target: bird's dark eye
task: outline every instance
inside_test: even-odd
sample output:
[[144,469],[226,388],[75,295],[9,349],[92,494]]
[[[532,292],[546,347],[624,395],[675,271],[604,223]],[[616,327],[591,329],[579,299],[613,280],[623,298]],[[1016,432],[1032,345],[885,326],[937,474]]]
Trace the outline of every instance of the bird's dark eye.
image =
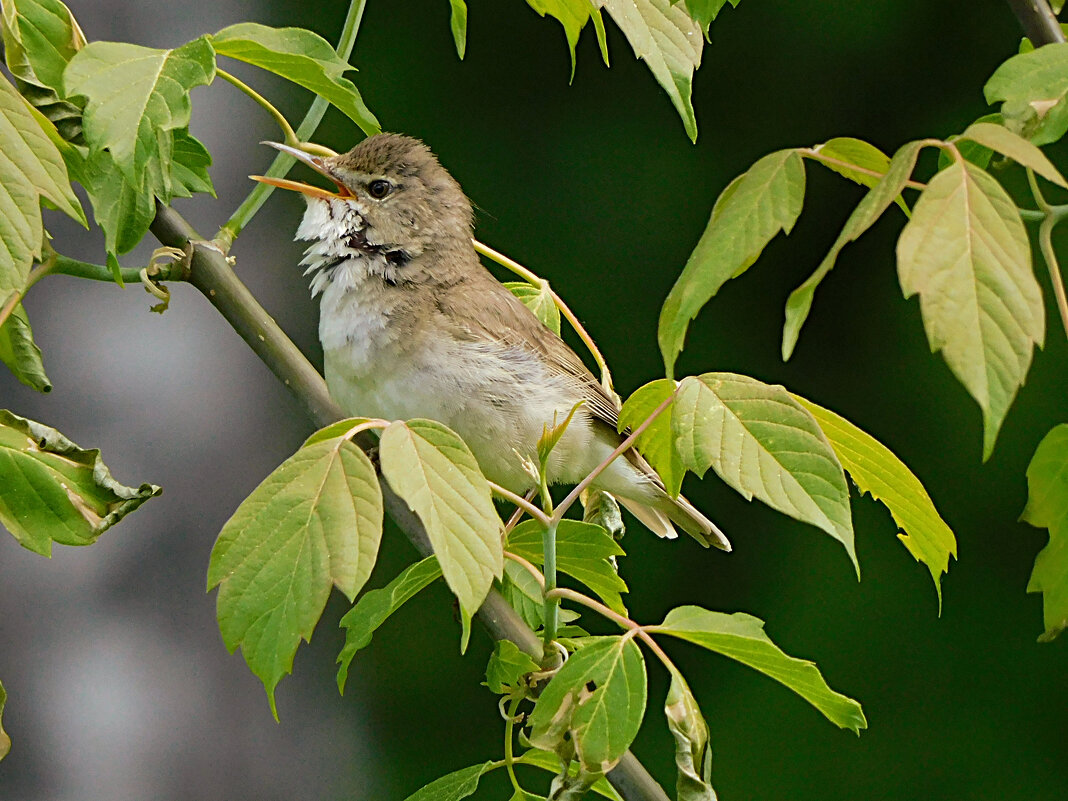
[[382,179],[377,179],[369,182],[367,189],[372,198],[381,199],[385,197],[392,191],[393,187],[389,181]]

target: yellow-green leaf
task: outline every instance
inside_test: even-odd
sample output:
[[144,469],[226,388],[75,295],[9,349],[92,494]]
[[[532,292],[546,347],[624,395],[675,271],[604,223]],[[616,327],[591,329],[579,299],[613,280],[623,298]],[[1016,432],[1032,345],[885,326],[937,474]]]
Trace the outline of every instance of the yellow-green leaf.
[[1021,518],[1033,526],[1047,528],[1050,536],[1049,542],[1036,558],[1027,591],[1042,592],[1045,630],[1039,641],[1050,641],[1068,627],[1068,424],[1060,424],[1052,429],[1039,444],[1027,469],[1028,501]]
[[[685,472],[684,468],[675,448],[672,426],[673,404],[669,404],[668,408],[659,414],[642,433],[635,442],[635,446],[657,472],[672,497],[678,497]],[[642,386],[631,395],[623,405],[619,417],[618,427],[620,432],[638,427],[666,400],[675,393],[675,382],[669,379],[660,379]]]
[[506,282],[504,285],[537,316],[542,323],[556,334],[560,336],[561,328],[560,312],[551,293],[548,282],[543,281],[542,286],[537,287],[527,282]]
[[1005,156],[1032,170],[1056,185],[1068,189],[1068,184],[1063,176],[1036,145],[1001,125],[988,122],[976,122],[971,125],[960,135],[959,139],[973,141]]

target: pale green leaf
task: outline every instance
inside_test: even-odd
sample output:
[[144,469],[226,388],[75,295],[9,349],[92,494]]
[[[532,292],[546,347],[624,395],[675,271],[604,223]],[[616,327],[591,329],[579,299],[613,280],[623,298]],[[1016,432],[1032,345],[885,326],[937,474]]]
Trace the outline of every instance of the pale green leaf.
[[801,211],[805,188],[804,164],[795,149],[776,152],[763,157],[724,191],[725,199],[715,207],[707,227],[664,303],[659,320],[658,339],[668,378],[672,378],[676,359],[681,351],[689,324],[726,281],[742,273],[755,262],[766,245],[780,230],[789,233]]
[[461,60],[465,57],[467,33],[467,22],[468,10],[465,0],[450,0],[451,9],[450,26],[458,56]]
[[697,126],[691,99],[693,71],[700,66],[704,40],[701,27],[681,8],[673,6],[669,0],[592,0],[596,6],[605,8],[625,35],[638,59],[644,60],[657,81],[665,90],[682,119],[686,132],[692,141],[696,141]]
[[[660,413],[636,440],[635,447],[648,461],[662,479],[671,497],[678,497],[685,471],[674,445],[671,423],[674,405],[670,405]],[[642,423],[666,400],[674,394],[676,388],[674,380],[660,379],[642,386],[631,395],[623,405],[619,415],[618,428],[621,433],[626,429],[635,429]]]
[[[33,339],[32,331],[22,303],[16,305],[9,317],[0,328],[0,359],[22,383],[39,392],[48,392],[53,388],[45,373],[40,350]],[[0,298],[0,308],[4,307],[4,301]]]
[[858,733],[868,725],[859,703],[830,689],[813,662],[787,656],[765,635],[763,621],[744,613],[725,614],[693,606],[683,606],[671,610],[661,625],[646,627],[650,632],[661,632],[693,643],[741,662],[780,682],[806,700],[838,726]]
[[1034,344],[1041,344],[1044,337],[1044,312],[1041,291],[1031,268],[1031,249],[1016,206],[999,183],[980,168],[966,162],[955,164],[934,176],[922,194],[897,246],[899,280],[906,298],[918,293],[924,325],[932,352],[941,350],[948,366],[979,404],[984,420],[984,459],[989,457],[1003,419],[1030,366]]
[[[831,170],[856,183],[871,189],[880,183],[890,168],[891,159],[874,145],[859,139],[848,137],[838,137],[812,148],[818,155],[815,160]],[[907,215],[909,210],[903,198],[899,195],[894,200]],[[879,173],[873,176],[870,172]]]
[[[563,27],[568,45],[571,59],[571,77],[574,77],[576,62],[576,46],[583,27],[590,18],[592,13],[596,15],[596,22],[603,25],[600,20],[600,13],[589,0],[527,0],[529,6],[542,16],[548,15],[558,20]],[[603,36],[603,26],[598,34],[600,40]]]
[[457,434],[440,423],[428,420],[411,420],[406,423],[397,421],[384,430],[380,442],[380,459],[383,474],[393,489],[419,516],[440,563],[445,580],[467,612],[471,615],[480,607],[495,577],[500,578],[503,570],[502,525],[495,511],[489,486],[470,450]]
[[173,158],[170,166],[172,196],[177,197],[190,197],[195,193],[205,193],[215,197],[215,191],[207,168],[213,163],[210,154],[201,142],[191,135],[186,128],[174,131]]
[[794,396],[813,415],[830,442],[837,456],[862,493],[866,492],[886,506],[902,532],[898,536],[911,554],[928,568],[933,580],[941,609],[941,575],[948,572],[950,557],[956,558],[956,541],[953,532],[941,517],[919,479],[885,446],[844,418],[805,399]]
[[255,23],[240,23],[221,30],[210,38],[218,54],[243,61],[274,73],[309,90],[327,100],[352,120],[368,135],[378,134],[381,129],[377,120],[365,104],[356,86],[342,74],[353,68],[337,54],[327,41],[313,32],[299,28],[273,28]]
[[145,483],[137,488],[127,487],[114,480],[95,449],[83,450],[54,429],[0,409],[0,522],[25,548],[45,556],[50,556],[53,542],[66,545],[90,545],[102,533],[147,500],[161,493],[160,487]]
[[[554,753],[538,749],[531,749],[516,757],[516,763],[533,766],[555,774],[560,772],[561,766],[558,756]],[[606,779],[602,777],[589,787],[591,791],[614,801],[623,801],[619,794]],[[570,771],[577,769],[575,762],[568,766]]]
[[665,702],[665,714],[669,728],[675,740],[676,782],[676,796],[679,801],[716,801],[716,795],[710,783],[711,765],[712,756],[710,747],[708,726],[690,689],[683,676],[675,670],[671,670],[671,682]]
[[[647,690],[644,659],[633,639],[617,637],[596,637],[569,658],[542,691],[530,716],[530,743],[537,748],[554,751],[562,734],[560,724],[565,721],[579,761],[589,771],[603,773],[611,769],[628,748],[636,735],[644,716]],[[592,682],[596,686],[591,690],[587,685]]]
[[551,293],[548,282],[544,282],[540,288],[526,282],[506,282],[504,285],[537,316],[542,323],[559,336],[561,329],[560,313]]
[[1043,603],[1045,631],[1039,641],[1051,641],[1068,627],[1068,424],[1060,424],[1052,429],[1039,444],[1027,469],[1028,501],[1021,518],[1033,526],[1047,528],[1050,536],[1049,542],[1036,558],[1026,591],[1043,593]]
[[1002,102],[1001,110],[1007,127],[1039,146],[1059,140],[1068,130],[1068,104],[1064,101],[1068,90],[1068,43],[1048,45],[1011,57],[998,68],[985,85],[984,92],[988,103]]
[[[628,591],[627,585],[619,575],[612,559],[625,553],[618,543],[602,528],[583,522],[565,519],[560,521],[557,530],[556,546],[557,554],[557,570],[576,579],[595,593],[614,611],[626,615],[626,610],[620,594]],[[508,536],[507,550],[539,566],[544,563],[542,529],[538,521],[526,520],[515,527]]]
[[684,379],[679,386],[672,420],[677,449],[685,467],[702,476],[709,467],[748,501],[755,497],[780,512],[820,528],[843,544],[859,573],[855,550],[848,488],[841,465],[816,420],[781,386],[764,384],[755,379],[729,373],[708,373]]
[[11,740],[4,730],[2,724],[2,715],[6,701],[7,695],[2,683],[0,681],[0,761],[9,753],[11,745]]
[[901,193],[909,179],[915,166],[921,143],[911,142],[901,147],[890,161],[883,178],[877,181],[853,211],[830,250],[813,274],[790,294],[786,307],[782,346],[782,357],[784,361],[791,357],[801,329],[810,311],[816,289],[833,267],[842,249],[867,231],[895,200],[901,201]]
[[446,775],[423,787],[408,797],[405,801],[459,801],[476,793],[481,776],[488,771],[500,766],[494,764],[491,760],[482,764],[462,769]]
[[337,659],[339,665],[337,679],[339,690],[343,694],[351,662],[357,651],[367,646],[371,641],[373,633],[404,604],[419,592],[442,576],[436,557],[429,556],[405,569],[383,588],[369,591],[363,595],[353,608],[342,617],[339,625],[346,630],[345,643]]
[[351,433],[355,428],[368,422],[368,418],[348,418],[334,422],[312,433],[303,444],[303,448],[316,443],[334,439],[338,437],[345,437],[351,439]]
[[41,257],[44,232],[40,209],[41,198],[45,198],[74,219],[85,224],[84,213],[70,186],[66,167],[59,151],[43,129],[27,103],[4,77],[0,75],[0,296],[7,298],[12,290],[22,291],[32,263]]
[[511,640],[498,640],[487,664],[485,685],[495,694],[507,694],[521,686],[523,678],[530,673],[539,670],[540,666],[529,655],[522,651]]
[[171,196],[170,164],[173,158],[174,131],[188,127],[191,111],[189,92],[193,87],[211,83],[215,74],[215,56],[207,37],[201,37],[173,50],[165,50],[118,42],[92,42],[74,54],[63,75],[66,96],[83,96],[86,100],[83,119],[84,134],[92,155],[104,149],[109,150],[116,166],[129,182],[167,202]]
[[1064,188],[1068,188],[1068,184],[1060,173],[1036,145],[1001,125],[985,122],[975,122],[960,135],[960,139],[973,141],[1001,154],[1032,170],[1053,183]]
[[[994,155],[993,150],[970,139],[964,139],[958,136],[948,138],[947,142],[954,144],[962,157],[983,169],[988,169]],[[955,154],[947,148],[939,148],[937,171],[941,171],[952,165],[956,160]],[[991,123],[1001,127],[1005,127],[1005,118],[999,112],[980,116],[974,123]]]
[[208,589],[218,585],[217,616],[224,643],[231,652],[239,646],[251,670],[263,681],[275,716],[274,689],[281,677],[292,670],[293,659],[301,639],[309,640],[334,585],[352,600],[367,580],[376,559],[382,531],[383,505],[375,469],[368,458],[355,444],[340,437],[301,448],[274,471],[246,498],[223,528],[212,551],[208,574]]

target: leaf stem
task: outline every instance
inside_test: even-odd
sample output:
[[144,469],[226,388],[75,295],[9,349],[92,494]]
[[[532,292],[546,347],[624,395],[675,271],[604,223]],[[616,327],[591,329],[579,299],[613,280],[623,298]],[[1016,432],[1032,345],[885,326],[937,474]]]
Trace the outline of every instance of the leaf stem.
[[554,522],[559,522],[585,489],[620,455],[630,448],[638,438],[658,416],[666,410],[675,398],[674,393],[654,409],[652,413],[625,439],[621,443],[611,454],[578,484],[574,488],[556,508],[552,518]]
[[1068,337],[1068,299],[1052,242],[1052,231],[1055,226],[1065,215],[1064,207],[1053,206],[1047,202],[1042,193],[1033,171],[1027,167],[1027,176],[1036,204],[1043,215],[1038,234],[1040,249],[1049,272],[1063,329]]
[[516,712],[522,697],[516,696],[511,699],[507,715],[505,730],[504,751],[504,763],[517,797],[523,798],[526,794],[519,783],[514,770],[513,736],[516,719]]
[[517,563],[531,574],[544,592],[545,587],[545,581],[544,577],[534,564],[522,557],[505,549],[504,557]]
[[271,103],[254,89],[229,72],[217,67],[216,72],[219,77],[230,83],[267,111],[280,127],[284,135],[286,144],[292,147],[300,147],[301,142],[296,133],[282,113]]
[[30,288],[38,281],[53,270],[59,255],[49,247],[47,256],[43,261],[33,266],[27,276],[24,286],[12,294],[0,309],[0,327],[4,324]]
[[600,371],[602,385],[610,394],[614,395],[611,375],[605,360],[591,337],[568,306],[546,281],[519,263],[481,242],[473,239],[473,244],[476,251],[510,270],[539,289],[547,292],[559,310],[575,331],[594,359]]
[[559,625],[559,598],[552,593],[557,589],[557,560],[556,545],[558,521],[554,517],[542,531],[543,548],[544,600],[544,616],[543,643],[545,651],[544,659],[556,658],[556,653],[552,644],[557,636]]
[[[803,156],[809,157],[828,165],[834,165],[846,168],[856,172],[878,178],[883,178],[886,174],[876,170],[865,168],[847,161],[827,156],[814,148],[799,148],[798,153]],[[919,182],[909,180],[904,183],[906,187],[923,191],[927,185]]]
[[[272,185],[257,182],[254,188],[217,233],[215,239],[225,255],[236,238],[254,217],[274,190]],[[367,0],[351,0],[335,52],[344,60],[348,60],[353,48]],[[316,97],[294,134],[299,142],[306,142],[315,132],[329,105],[328,101],[321,97]],[[283,177],[296,161],[288,154],[278,153],[265,173],[266,177]]]
[[510,491],[494,482],[488,481],[492,493],[510,502],[539,522],[544,526],[548,526],[551,521],[549,515],[544,512],[524,497]]

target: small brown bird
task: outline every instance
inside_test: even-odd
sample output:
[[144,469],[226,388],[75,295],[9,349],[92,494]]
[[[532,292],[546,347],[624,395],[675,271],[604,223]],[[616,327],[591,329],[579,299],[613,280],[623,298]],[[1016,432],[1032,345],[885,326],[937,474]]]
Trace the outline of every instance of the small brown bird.
[[[473,211],[459,184],[421,141],[397,134],[380,134],[366,139],[347,153],[324,159],[284,145],[268,143],[303,162],[336,184],[336,192],[285,179],[254,178],[304,194],[308,206],[295,238],[312,242],[302,263],[321,304],[319,331],[325,358],[325,376],[331,394],[348,414],[389,419],[432,418],[454,429],[470,447],[486,477],[521,494],[535,485],[522,461],[537,461],[536,444],[546,423],[564,419],[579,401],[584,401],[549,459],[548,476],[553,482],[574,483],[586,476],[619,445],[617,406],[572,349],[483,267],[472,244]],[[672,499],[649,464],[633,450],[613,462],[592,485],[615,495],[641,522],[662,537],[675,537],[674,523],[703,543],[730,551],[730,544],[717,527],[683,498]]]

